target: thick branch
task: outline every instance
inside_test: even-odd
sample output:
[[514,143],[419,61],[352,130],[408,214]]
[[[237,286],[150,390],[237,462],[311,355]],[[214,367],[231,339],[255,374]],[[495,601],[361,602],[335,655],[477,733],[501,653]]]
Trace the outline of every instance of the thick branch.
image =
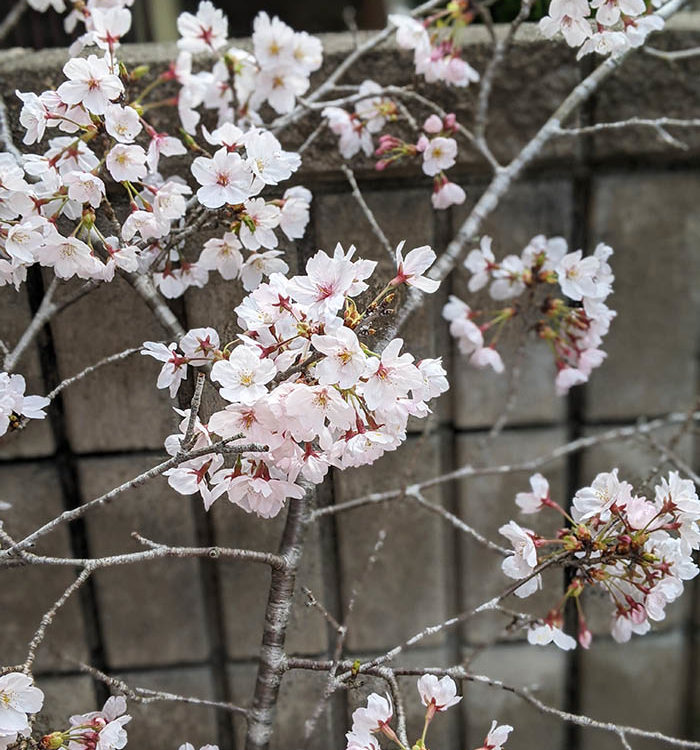
[[265,618],[254,697],[249,713],[248,729],[246,741],[246,750],[267,750],[272,735],[280,685],[286,668],[285,642],[293,601],[297,573],[299,569],[314,491],[313,485],[307,485],[302,499],[290,499],[286,522],[278,554],[285,560],[284,568],[273,571],[271,581]]

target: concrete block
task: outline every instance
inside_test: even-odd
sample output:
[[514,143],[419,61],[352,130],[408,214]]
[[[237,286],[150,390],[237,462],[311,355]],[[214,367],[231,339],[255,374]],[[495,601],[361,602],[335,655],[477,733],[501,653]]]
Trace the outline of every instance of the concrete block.
[[[372,570],[361,585],[349,626],[347,645],[352,650],[387,649],[398,644],[427,626],[438,623],[447,618],[447,584],[445,580],[445,565],[450,563],[444,549],[448,531],[443,521],[409,500],[395,500],[382,505],[365,507],[338,514],[336,518],[341,568],[341,595],[346,607],[354,588],[362,578],[380,529],[386,530],[387,538]],[[394,488],[440,474],[440,442],[434,437],[427,440],[412,438],[396,452],[387,454],[372,466],[340,472],[335,477],[336,503],[371,492]],[[426,491],[426,498],[435,503],[443,502],[439,488]],[[443,642],[445,634],[439,634],[423,641],[424,645]]]
[[700,185],[695,174],[689,172],[667,173],[644,172],[626,176],[615,175],[597,178],[594,184],[591,251],[595,242],[606,242],[616,250],[610,264],[616,277],[610,305],[619,312],[603,345],[610,356],[590,380],[586,414],[588,419],[625,418],[641,414],[655,414],[690,408],[695,398],[697,368],[695,354],[700,304],[697,289],[697,247],[700,240],[700,221],[695,210],[700,194]]
[[[596,719],[658,731],[675,736],[683,735],[684,645],[681,635],[676,633],[656,636],[647,635],[635,638],[627,644],[617,644],[613,641],[596,643],[588,652],[582,652],[582,712]],[[584,750],[612,750],[620,747],[620,740],[615,734],[584,728],[582,736]],[[656,750],[659,746],[658,741],[638,738],[629,735],[628,740],[636,750]]]
[[40,676],[36,678],[36,684],[44,693],[45,697],[43,709],[37,720],[36,729],[36,734],[68,729],[70,715],[87,713],[102,707],[97,705],[92,678],[86,675],[57,677]]
[[[86,452],[150,448],[161,448],[165,437],[171,432],[174,422],[168,390],[157,390],[156,385],[160,364],[150,357],[135,354],[125,360],[105,366],[64,391],[69,439],[75,452]],[[140,344],[147,340],[160,341],[167,337],[143,302],[123,280],[115,279],[112,283],[101,286],[64,311],[54,322],[52,326],[61,377],[70,377],[102,358]],[[95,321],[101,321],[98,330]]]
[[[515,727],[507,744],[515,750],[539,747],[553,749],[564,748],[564,724],[559,719],[544,715],[516,695],[478,681],[468,682],[463,683],[465,697],[462,703],[462,709],[466,722],[467,747],[476,747],[483,742],[494,718],[499,724],[508,724]],[[493,647],[478,655],[469,665],[469,671],[474,674],[486,676],[512,686],[531,690],[534,696],[548,705],[561,708],[564,696],[566,656],[555,646],[540,647],[527,644],[506,644]]]
[[[74,580],[75,572],[67,567],[31,566],[29,567],[0,569],[0,610],[3,614],[0,632],[0,663],[7,665],[25,662],[27,646],[39,625],[43,615]],[[0,465],[0,500],[12,503],[12,508],[0,513],[0,518],[6,531],[19,540],[63,512],[61,493],[55,470],[48,462]],[[83,661],[88,659],[79,594],[75,594],[57,614],[53,623],[47,630],[44,642],[37,652],[36,669],[70,669],[70,663],[64,660]],[[68,527],[63,525],[39,541],[33,551],[39,553],[67,557],[71,556]]]
[[[186,742],[191,742],[196,749],[205,744],[217,744],[216,709],[208,707],[170,701],[156,702],[146,705],[127,700],[128,712],[133,718],[127,726],[130,746],[145,748],[159,747],[176,749]],[[203,667],[185,667],[174,670],[126,672],[114,675],[132,687],[139,687],[169,692],[177,695],[208,699],[215,699],[209,670]]]
[[[113,667],[165,665],[175,662],[190,662],[204,658],[209,654],[198,560],[175,558],[103,569],[96,573],[97,591],[109,664]],[[144,550],[130,535],[134,530],[155,541],[175,545],[196,545],[190,500],[176,493],[160,477],[120,495],[107,505],[86,516],[89,540],[94,557]],[[91,498],[141,473],[157,463],[157,459],[145,456],[86,459],[79,464],[84,496]]]

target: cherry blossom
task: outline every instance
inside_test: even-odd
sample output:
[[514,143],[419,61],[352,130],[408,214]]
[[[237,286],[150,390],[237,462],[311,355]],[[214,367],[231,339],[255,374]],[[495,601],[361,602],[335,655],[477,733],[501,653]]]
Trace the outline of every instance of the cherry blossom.
[[217,9],[210,0],[202,0],[199,4],[196,16],[187,12],[179,14],[177,22],[177,28],[181,37],[178,41],[178,48],[195,54],[203,52],[213,52],[226,44],[228,33],[228,24],[225,14],[221,9]]
[[123,91],[123,85],[117,75],[115,75],[106,59],[99,58],[95,55],[90,55],[87,59],[77,58],[72,58],[63,66],[63,71],[68,80],[58,87],[57,92],[65,104],[72,105],[82,104],[88,111],[96,115],[104,114],[110,101],[116,100]]
[[4,435],[20,415],[28,419],[44,419],[46,415],[43,409],[49,405],[49,399],[41,396],[24,396],[26,385],[24,377],[18,374],[9,374],[5,372],[0,372],[0,436]]
[[37,714],[41,709],[44,699],[44,694],[40,689],[34,686],[32,678],[20,672],[11,672],[0,676],[0,733],[10,735],[24,732],[29,726],[28,714]]
[[457,689],[454,680],[448,676],[444,676],[439,680],[435,675],[427,674],[419,678],[417,682],[417,686],[423,705],[430,708],[432,706],[435,711],[442,712],[457,704],[462,700],[462,696],[457,696],[456,691]]
[[433,293],[438,289],[440,282],[421,275],[433,264],[436,258],[435,252],[428,246],[423,246],[415,248],[408,252],[405,259],[401,251],[406,241],[402,241],[397,247],[395,253],[397,268],[397,276],[389,283],[393,286],[397,286],[403,283],[413,286],[426,293]]

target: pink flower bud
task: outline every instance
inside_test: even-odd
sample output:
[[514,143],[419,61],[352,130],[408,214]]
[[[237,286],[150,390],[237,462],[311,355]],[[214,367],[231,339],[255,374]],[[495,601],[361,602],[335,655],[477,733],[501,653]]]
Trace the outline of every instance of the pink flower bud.
[[443,124],[440,118],[436,114],[432,114],[424,121],[423,129],[426,133],[431,134],[436,134],[442,131],[443,127]]

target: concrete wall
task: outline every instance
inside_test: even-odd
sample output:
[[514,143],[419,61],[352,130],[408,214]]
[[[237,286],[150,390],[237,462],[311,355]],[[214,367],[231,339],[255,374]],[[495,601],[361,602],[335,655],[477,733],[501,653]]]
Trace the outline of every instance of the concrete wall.
[[[486,225],[501,253],[516,252],[536,233],[564,234],[577,246],[605,241],[614,247],[615,292],[611,304],[620,313],[605,344],[610,356],[587,387],[576,389],[568,400],[555,397],[548,358],[527,357],[517,408],[503,436],[484,457],[479,444],[502,405],[506,381],[465,367],[452,347],[438,313],[447,294],[464,286],[459,273],[406,328],[409,349],[419,355],[446,354],[452,388],[441,400],[429,436],[413,435],[403,449],[369,468],[336,474],[320,500],[331,503],[434,474],[469,460],[507,461],[537,456],[573,436],[692,406],[697,388],[698,250],[700,243],[700,132],[686,130],[687,151],[672,150],[645,131],[627,131],[581,142],[557,141],[512,191]],[[37,663],[39,682],[48,693],[47,712],[59,722],[103,697],[103,687],[77,672],[76,662],[85,661],[122,676],[134,685],[245,703],[250,699],[268,580],[267,571],[240,563],[180,560],[101,572],[59,615]],[[339,617],[380,529],[387,530],[387,542],[353,614],[347,646],[352,656],[379,653],[428,625],[476,603],[504,584],[497,560],[417,506],[408,504],[353,511],[324,521],[310,539],[299,584],[307,586]],[[156,365],[136,357],[101,371],[67,390],[48,421],[31,423],[20,438],[0,444],[0,496],[15,503],[2,517],[18,535],[155,464],[174,421],[167,397],[155,389]],[[610,640],[602,617],[592,651],[572,655],[535,649],[512,637],[474,658],[473,669],[521,685],[540,685],[543,700],[593,715],[700,738],[700,691],[695,683],[700,625],[698,586],[693,584],[654,633],[623,647]],[[173,493],[160,478],[41,542],[41,550],[101,555],[134,548],[131,530],[171,543],[241,545],[267,550],[276,547],[283,519],[263,522],[221,503],[207,517],[200,504]],[[143,303],[118,280],[83,299],[56,318],[20,364],[33,392],[41,392],[100,357],[162,335]],[[500,158],[514,154],[591,63],[575,64],[571,50],[538,40],[527,27],[493,93],[494,116],[488,133]],[[391,242],[430,243],[440,252],[486,184],[482,164],[465,153],[455,174],[468,191],[467,205],[436,216],[429,207],[429,180],[409,172],[374,173],[365,162],[358,169],[362,189]],[[615,748],[619,740],[594,731],[574,732],[505,693],[468,683],[463,705],[438,721],[432,746],[457,749],[479,745],[492,717],[516,726],[511,748]],[[644,115],[696,116],[700,93],[700,57],[670,65],[639,54],[584,108],[584,123]],[[355,243],[363,256],[383,257],[338,168],[332,138],[325,136],[306,156],[302,181],[316,193],[308,238],[288,251],[292,271],[316,248]],[[161,703],[145,710],[132,705],[131,746],[147,749],[218,741],[223,750],[242,747],[243,724],[203,708]],[[0,664],[17,662],[44,609],[71,580],[65,569],[0,572]],[[466,481],[434,490],[429,496],[492,536],[513,513],[513,495],[528,484],[525,474]],[[547,473],[562,499],[601,470],[617,466],[628,480],[640,480],[657,460],[643,444],[609,445],[549,466]],[[206,290],[195,290],[172,305],[186,326],[213,325],[223,332],[233,330],[232,309],[242,295],[239,286],[214,279]],[[53,82],[64,52],[29,53],[17,49],[0,55],[0,89],[13,108],[13,89],[40,90]],[[276,748],[292,748],[324,685],[322,675],[295,674],[284,683]],[[487,617],[428,640],[405,657],[404,664],[452,664],[469,655],[492,631]],[[21,292],[0,289],[0,339],[15,342],[41,297],[42,275],[34,272]],[[317,612],[297,602],[289,642],[290,653],[326,657],[332,647],[327,626]],[[375,685],[369,677],[330,704],[310,748],[340,747],[350,712]],[[353,77],[385,75],[400,83],[412,81],[408,57],[391,48],[374,51]],[[656,39],[657,47],[678,48],[700,45],[700,17],[687,13]],[[468,124],[476,92],[438,91],[440,103]],[[129,59],[163,64],[173,47],[150,46],[127,49]],[[469,31],[470,57],[481,70],[488,55],[482,29]],[[350,46],[348,37],[326,36],[330,62]],[[300,144],[311,128],[303,125],[290,135],[290,145]],[[409,707],[418,708],[411,680],[405,680]],[[678,451],[692,459],[691,434]],[[635,749],[656,746],[633,741]]]

